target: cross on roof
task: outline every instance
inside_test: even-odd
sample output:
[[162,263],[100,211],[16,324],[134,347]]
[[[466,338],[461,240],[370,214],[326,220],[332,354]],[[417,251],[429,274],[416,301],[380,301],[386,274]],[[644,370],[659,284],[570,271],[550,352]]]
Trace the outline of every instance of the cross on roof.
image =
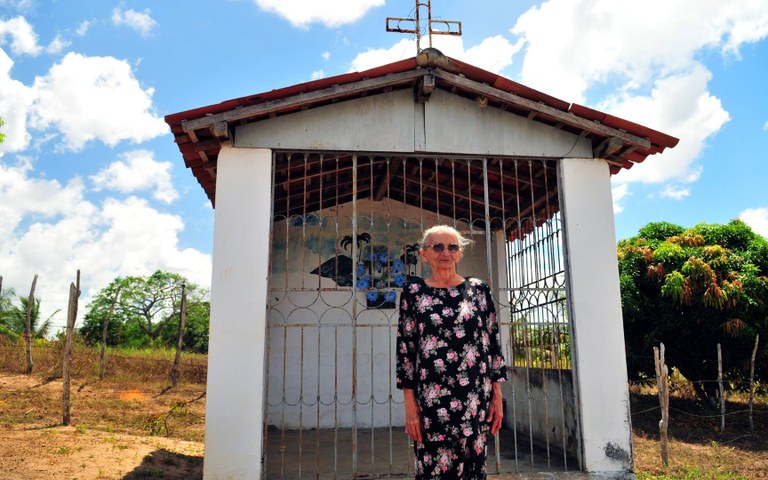
[[[388,17],[386,20],[386,30],[389,32],[410,33],[416,35],[416,40],[417,55],[421,50],[421,25],[420,12],[423,7],[427,7],[428,13],[428,21],[429,47],[432,48],[432,35],[447,35],[460,36],[462,33],[461,21],[439,20],[432,20],[431,0],[424,1],[416,0],[415,18],[410,18]],[[414,28],[402,28],[400,23],[413,24]],[[433,27],[436,25],[440,25],[448,29],[437,29]]]

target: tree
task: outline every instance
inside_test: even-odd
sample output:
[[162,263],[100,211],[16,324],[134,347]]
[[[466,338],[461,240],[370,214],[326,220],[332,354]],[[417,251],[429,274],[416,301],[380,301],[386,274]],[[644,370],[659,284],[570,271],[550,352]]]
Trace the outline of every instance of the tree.
[[[5,139],[5,134],[1,133],[0,134],[0,143],[3,143]],[[2,127],[5,123],[3,119],[1,117],[0,119],[0,127]]]
[[[9,298],[6,300],[6,294],[0,295],[0,304],[7,301],[7,307],[0,306],[0,334],[11,340],[16,341],[23,335],[25,327],[25,321],[28,303],[28,297],[19,297],[19,305],[13,305]],[[57,314],[59,310],[54,311],[47,319],[41,321],[39,313],[41,300],[36,298],[31,309],[30,323],[31,329],[30,331],[32,339],[43,339],[47,337],[50,331],[53,316]]]
[[107,341],[108,345],[120,345],[138,348],[163,345],[174,345],[175,341],[167,343],[163,335],[167,323],[175,318],[177,323],[181,297],[181,286],[186,283],[190,309],[195,304],[204,301],[207,291],[188,281],[181,275],[158,270],[148,277],[133,276],[117,278],[99,292],[87,306],[83,325],[79,331],[88,344],[98,344],[101,340],[103,323],[107,316],[118,287],[121,287],[121,292],[113,313],[112,319],[108,325]]
[[[183,347],[185,351],[200,353],[208,353],[210,309],[210,302],[206,301],[195,302],[188,304],[186,320],[183,338]],[[162,335],[164,344],[172,345],[176,341],[178,332],[179,318],[177,314],[165,323]]]
[[[662,342],[666,346],[667,364],[676,368],[691,381],[700,397],[712,401],[719,394],[713,381],[717,376],[716,345],[721,343],[724,355],[724,373],[733,384],[743,382],[748,371],[749,355],[756,333],[765,339],[768,333],[768,240],[753,232],[743,221],[735,220],[725,224],[700,224],[690,229],[664,222],[651,223],[641,228],[637,236],[619,242],[618,251],[622,304],[629,373],[634,379],[653,378],[654,370],[652,348]],[[768,348],[763,346],[759,355],[758,377],[768,380]]]

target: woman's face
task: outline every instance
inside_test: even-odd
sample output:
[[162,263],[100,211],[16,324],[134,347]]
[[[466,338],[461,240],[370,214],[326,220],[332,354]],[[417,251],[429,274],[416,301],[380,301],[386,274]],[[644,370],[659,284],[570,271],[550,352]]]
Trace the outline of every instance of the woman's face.
[[[442,269],[440,270],[451,269],[456,270],[456,266],[462,258],[463,253],[456,235],[449,232],[439,232],[430,235],[425,243],[425,247],[420,252],[423,261],[430,265],[431,269]],[[440,250],[439,244],[444,245],[441,252],[436,251],[434,246],[438,245],[437,249]]]

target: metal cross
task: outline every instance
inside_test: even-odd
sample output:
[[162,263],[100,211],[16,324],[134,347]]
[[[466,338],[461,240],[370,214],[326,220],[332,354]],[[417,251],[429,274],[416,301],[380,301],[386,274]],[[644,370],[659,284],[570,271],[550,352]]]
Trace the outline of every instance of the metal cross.
[[[421,39],[422,35],[421,31],[420,14],[422,7],[427,7],[428,11],[428,23],[429,47],[432,48],[432,35],[447,35],[460,36],[462,32],[461,22],[457,21],[441,20],[433,20],[431,12],[431,0],[424,1],[416,0],[415,18],[408,18],[388,17],[386,20],[386,30],[389,32],[410,33],[416,35],[416,40],[417,55],[421,50]],[[416,24],[414,28],[403,28],[400,26],[403,22],[412,24]],[[447,29],[434,28],[435,25],[440,25]],[[454,26],[458,30],[453,30]]]

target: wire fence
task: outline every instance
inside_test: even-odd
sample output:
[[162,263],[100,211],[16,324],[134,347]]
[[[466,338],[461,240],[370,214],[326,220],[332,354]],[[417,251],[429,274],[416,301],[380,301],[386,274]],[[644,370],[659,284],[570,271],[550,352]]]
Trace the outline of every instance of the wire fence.
[[[124,351],[106,350],[105,355],[105,379],[116,381],[135,381],[148,382],[169,379],[174,362],[175,350],[135,351]],[[32,347],[32,356],[34,360],[34,373],[43,375],[48,379],[55,379],[61,377],[64,351],[64,343],[60,341],[34,343]],[[99,378],[100,362],[100,352],[98,347],[91,347],[76,343],[73,349],[70,371],[73,378],[88,380]],[[179,365],[179,380],[188,383],[205,384],[207,375],[207,355],[184,353]],[[23,342],[8,343],[0,343],[0,371],[18,374],[26,374],[26,362]]]
[[[670,426],[674,429],[676,423],[683,429],[690,429],[693,421],[703,424],[706,430],[715,433],[710,440],[725,443],[732,443],[741,439],[760,439],[768,427],[768,405],[765,400],[759,401],[760,407],[755,409],[754,404],[755,396],[759,383],[754,380],[755,359],[759,343],[759,335],[756,337],[748,369],[744,377],[749,379],[747,391],[726,390],[727,381],[723,378],[723,361],[721,345],[717,343],[717,378],[689,381],[676,372],[671,375],[665,359],[665,347],[663,343],[654,348],[655,392],[659,405],[632,412],[633,426],[638,419],[651,426],[648,420],[657,412],[661,460],[665,466],[669,465],[668,437]],[[713,383],[717,387],[708,391],[715,394],[708,398],[702,389],[693,386]],[[670,406],[670,389],[678,392],[678,406]],[[736,438],[724,439],[723,435],[727,427]],[[728,395],[732,396],[730,406],[735,409],[728,411]],[[670,412],[675,413],[675,419],[671,421]],[[720,413],[710,413],[714,407]],[[693,397],[695,402],[686,402]],[[680,408],[683,404],[688,408]]]

